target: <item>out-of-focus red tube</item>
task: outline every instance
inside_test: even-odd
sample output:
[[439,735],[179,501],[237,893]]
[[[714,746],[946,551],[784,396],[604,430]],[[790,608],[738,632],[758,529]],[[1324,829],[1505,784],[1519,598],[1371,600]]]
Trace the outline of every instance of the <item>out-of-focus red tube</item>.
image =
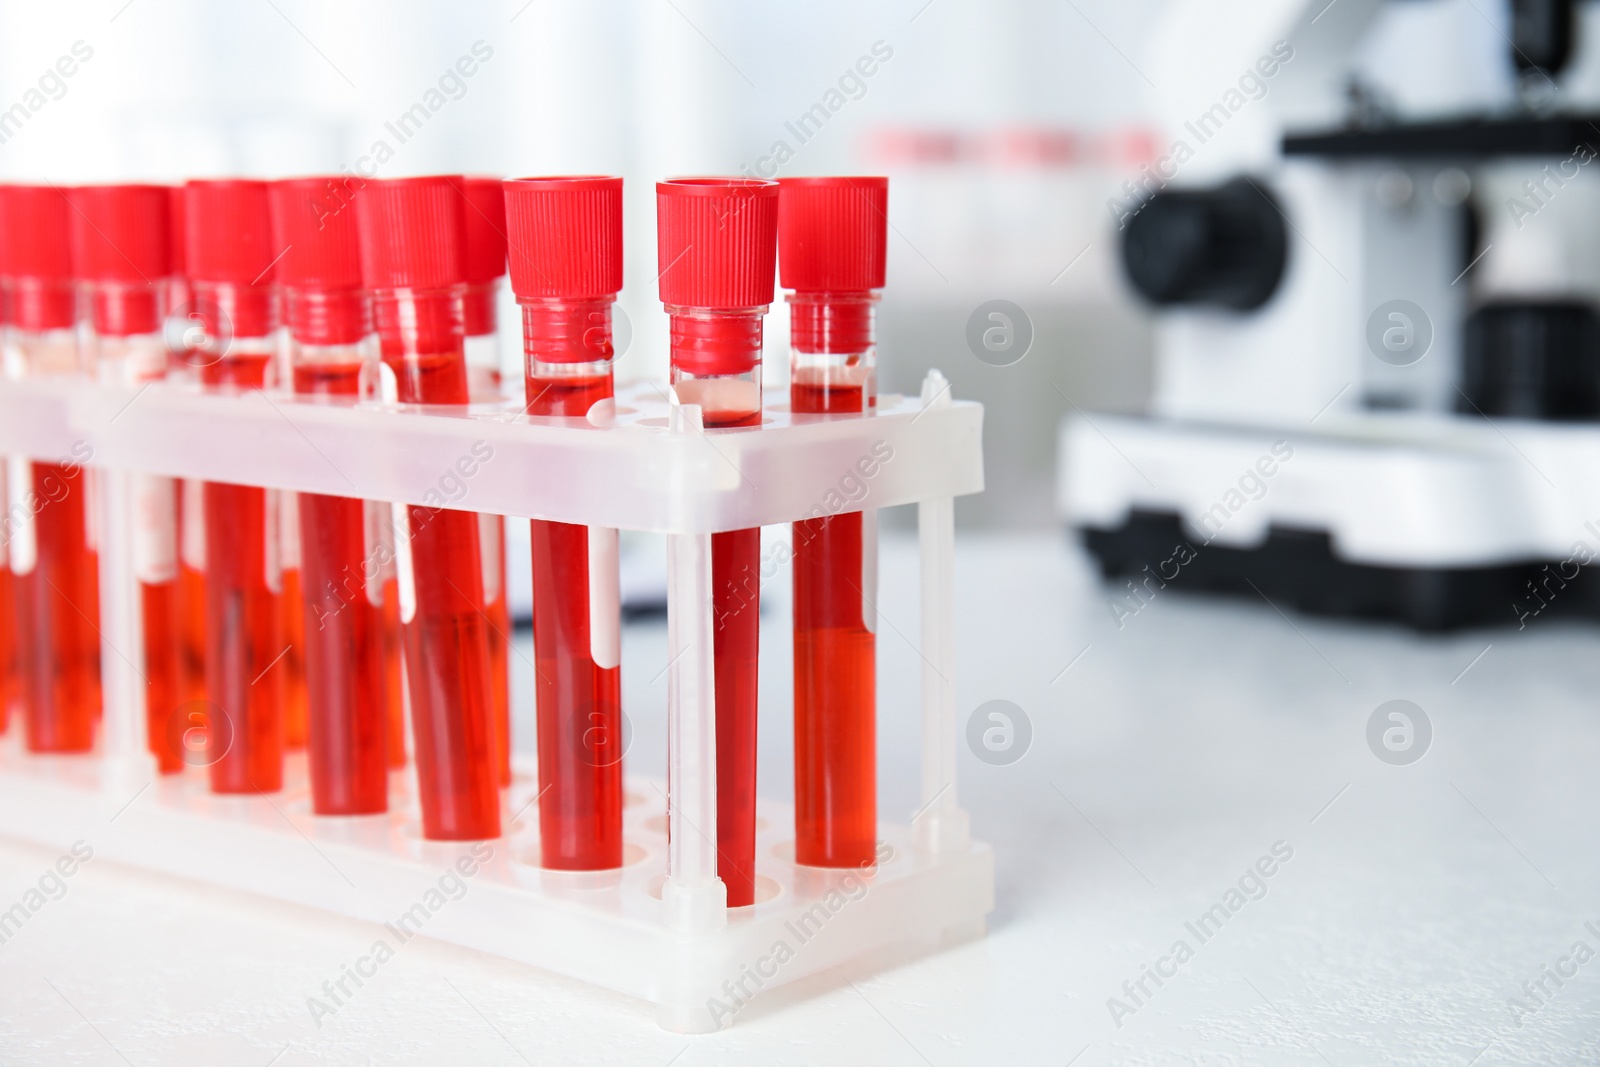
[[[178,483],[179,601],[178,639],[180,648],[180,701],[184,713],[177,717],[187,725],[190,711],[202,714],[206,699],[205,680],[205,619],[203,482],[185,478]],[[168,190],[170,273],[167,279],[167,313],[168,377],[183,380],[197,380],[197,360],[192,345],[204,326],[190,317],[193,311],[186,270],[186,188],[172,185]]]
[[[796,862],[820,867],[858,867],[873,864],[876,842],[875,632],[871,625],[876,567],[876,523],[868,513],[850,512],[793,523],[795,800]],[[887,180],[871,177],[783,179],[780,183],[780,272],[791,303],[791,410],[797,414],[867,414],[875,403],[874,308],[885,278]],[[848,474],[863,483],[882,456],[863,455]]]
[[[475,402],[501,400],[503,391],[496,304],[499,278],[506,273],[506,221],[505,202],[500,179],[470,176],[461,182],[464,199],[464,332],[470,394]],[[484,570],[485,612],[489,622],[490,682],[499,782],[504,787],[511,783],[511,731],[509,678],[510,622],[506,577],[505,544],[506,517],[484,513],[480,518]]]
[[[408,541],[399,564],[400,600],[424,835],[437,841],[499,837],[500,821],[478,517],[470,512],[413,506],[407,508]],[[469,400],[464,350],[462,253],[464,204],[457,177],[374,180],[356,196],[364,285],[371,294],[382,362],[392,380],[392,395],[402,403],[465,405]],[[461,456],[444,468],[462,477],[491,454]]]
[[[10,564],[10,547],[11,529],[0,529],[0,735],[8,728],[13,707],[20,702],[16,625],[18,608],[14,592],[14,581]],[[9,287],[0,271],[0,348],[4,345],[11,323],[11,304]],[[5,459],[0,459],[0,499],[9,508],[10,501]]]
[[[680,403],[699,405],[705,428],[752,426],[761,422],[762,320],[774,295],[778,185],[753,179],[685,179],[657,184],[659,293],[670,318],[672,383]],[[755,528],[711,535],[716,739],[718,873],[725,885],[730,908],[754,903],[760,568],[760,530]]]
[[[622,762],[624,743],[620,677],[620,623],[617,590],[616,531],[534,520],[531,531],[540,799],[541,864],[554,869],[586,870],[615,868],[622,864]],[[532,415],[584,418],[595,404],[613,396],[612,306],[622,283],[622,180],[614,177],[554,177],[513,180],[504,183],[512,285],[522,309],[527,410]]]
[[[387,810],[387,681],[384,670],[381,607],[370,594],[379,561],[369,544],[366,506],[361,500],[321,494],[298,495],[299,574],[286,574],[285,600],[297,592],[290,583],[304,574],[304,598],[294,597],[305,667],[306,727],[314,812],[326,815],[371,814]],[[354,211],[345,210],[348,179],[323,177],[279,181],[272,186],[274,244],[285,249],[275,268],[284,306],[294,393],[303,398],[353,400],[371,391],[376,367],[369,355],[370,314],[361,285],[357,221]]]
[[[380,615],[382,659],[386,710],[388,766],[392,769],[405,768],[407,760],[405,717],[405,678],[397,578],[391,576],[381,583]],[[393,530],[392,521],[385,525],[385,531]],[[377,543],[369,537],[369,544]]]
[[[8,484],[11,500],[6,529],[18,614],[17,635],[27,746],[33,752],[85,752],[91,750],[101,705],[97,565],[88,535],[87,500],[89,483],[82,465],[89,457],[88,449],[55,462],[10,461]],[[77,375],[84,372],[73,329],[75,321],[67,202],[61,190],[51,186],[0,186],[0,274],[11,297],[11,342],[21,373],[31,376]]]
[[[165,377],[170,362],[163,327],[170,261],[169,188],[150,185],[83,186],[72,191],[71,231],[75,265],[86,304],[86,363],[101,381],[136,386]],[[141,474],[130,474],[135,528],[114,534],[131,537],[141,606],[147,740],[162,773],[176,773],[184,768],[180,708],[183,704],[177,486],[172,478]]]
[[[212,790],[221,793],[275,792],[283,786],[282,657],[287,650],[280,605],[281,579],[268,538],[275,536],[264,488],[209,482],[203,487],[206,528],[206,673],[209,705],[205,759],[209,763]],[[256,180],[190,181],[186,198],[187,262],[195,312],[205,332],[196,354],[203,386],[218,391],[264,389],[275,346],[276,308],[268,275],[277,250],[272,247],[267,183]]]

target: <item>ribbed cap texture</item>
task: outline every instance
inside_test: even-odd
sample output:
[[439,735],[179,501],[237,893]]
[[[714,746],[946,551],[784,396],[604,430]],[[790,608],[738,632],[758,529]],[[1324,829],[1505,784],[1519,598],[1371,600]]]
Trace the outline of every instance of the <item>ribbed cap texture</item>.
[[68,215],[75,275],[86,281],[153,283],[164,280],[171,271],[170,194],[166,186],[128,184],[78,187],[68,193],[72,209]]
[[492,281],[506,274],[507,240],[505,199],[500,178],[470,177],[462,179],[462,187],[466,200],[464,211],[464,280],[470,285],[481,285]]
[[273,183],[270,196],[274,246],[282,253],[274,268],[278,284],[299,289],[345,290],[361,288],[362,280],[356,209],[350,200],[356,191],[355,183],[344,175],[281,180]]
[[243,285],[271,283],[267,272],[279,250],[272,245],[268,182],[252,180],[196,180],[186,185],[185,214],[187,273],[191,279]]
[[520,299],[586,299],[614,295],[623,287],[622,181],[620,177],[562,177],[507,180],[504,185],[512,289]]
[[356,198],[363,285],[370,290],[447,288],[464,282],[464,198],[459,175],[368,181]]
[[169,201],[171,271],[174,276],[186,276],[187,260],[186,233],[186,190],[183,185],[168,187]]
[[51,186],[12,185],[0,187],[0,275],[11,277],[65,280],[72,278],[72,262],[68,221],[69,207],[64,191]]
[[884,287],[887,231],[887,179],[882,177],[782,178],[779,183],[779,261],[783,288],[803,292],[847,292],[877,289]]
[[661,300],[665,305],[702,308],[745,308],[771,304],[774,293],[777,235],[778,183],[749,179],[682,179],[657,184],[658,230],[658,260]]

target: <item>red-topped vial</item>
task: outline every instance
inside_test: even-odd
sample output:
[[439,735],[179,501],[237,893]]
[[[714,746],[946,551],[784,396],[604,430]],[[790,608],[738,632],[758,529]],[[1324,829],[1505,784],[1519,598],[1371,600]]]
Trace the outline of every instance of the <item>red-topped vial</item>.
[[[479,518],[467,512],[408,505],[396,530],[399,594],[424,835],[434,840],[469,840],[499,837],[500,824]],[[464,199],[460,177],[442,176],[371,181],[356,196],[363,282],[372,295],[386,397],[404,403],[464,405],[470,400],[464,349]],[[493,455],[487,450],[458,458],[456,468],[467,478]]]
[[[531,524],[539,775],[541,864],[549,868],[577,870],[616,868],[622,863],[622,733],[618,543],[616,530],[536,520]],[[622,178],[600,176],[562,176],[510,180],[503,183],[512,285],[522,312],[528,414],[580,418],[614,394],[612,308],[622,284]]]
[[[872,864],[876,845],[875,623],[877,528],[875,512],[862,510],[794,522],[792,532],[794,596],[794,690],[796,861],[810,867],[858,867]],[[887,178],[854,176],[781,179],[779,201],[779,259],[781,280],[791,306],[790,403],[795,414],[867,415],[875,405],[875,307],[886,276]],[[867,456],[862,463],[879,464],[883,456]]]
[[[329,815],[371,814],[387,810],[389,704],[384,658],[381,576],[370,575],[369,510],[387,507],[336,495],[298,494],[296,512],[302,598],[297,626],[303,636],[307,721],[306,734],[314,812]],[[282,250],[274,266],[288,333],[288,359],[294,394],[304,399],[348,403],[375,392],[376,374],[367,297],[362,287],[357,217],[343,194],[348,179],[341,175],[276,181],[271,188],[273,244]]]
[[[465,199],[463,269],[467,287],[464,298],[465,349],[470,392],[474,401],[499,401],[504,395],[503,369],[497,324],[497,300],[500,280],[506,273],[506,211],[501,179],[469,175],[460,184]],[[486,616],[489,620],[490,675],[498,770],[502,787],[511,783],[510,708],[510,618],[506,582],[505,517],[483,513],[480,518]]]
[[[277,502],[265,488],[208,482],[203,487],[206,572],[206,751],[212,789],[220,793],[276,793],[283,782],[285,673],[280,660],[287,646],[283,616]],[[280,249],[273,244],[268,182],[236,179],[190,181],[185,196],[186,257],[194,320],[200,329],[193,352],[203,386],[214,391],[264,390],[276,345],[276,312],[271,272]]]
[[[170,192],[164,185],[104,185],[72,189],[69,219],[75,268],[86,314],[82,336],[86,363],[102,382],[135,387],[164,378],[170,366],[163,327],[171,266]],[[133,530],[118,533],[131,537],[144,639],[143,660],[147,741],[162,773],[177,773],[184,769],[181,629],[183,617],[179,576],[177,483],[171,478],[148,474],[108,475],[127,478],[132,499]]]
[[[506,210],[501,178],[470,176],[461,180],[461,188],[465,201],[463,216],[463,277],[467,287],[464,299],[465,333],[469,341],[469,367],[488,366],[487,360],[475,360],[471,339],[494,336],[496,329],[496,299],[500,279],[507,274]],[[497,380],[501,369],[497,362],[492,368]]]
[[[7,542],[7,554],[17,606],[16,659],[27,748],[34,752],[86,752],[92,749],[101,706],[97,560],[86,502],[93,483],[83,467],[90,453],[85,449],[48,463],[13,457],[6,463],[9,498],[32,506],[12,509],[16,524]],[[0,284],[10,296],[9,374],[31,377],[79,375],[84,369],[74,330],[76,313],[69,221],[70,208],[64,190],[48,185],[0,185]]]
[[[779,187],[775,182],[733,178],[689,178],[657,183],[659,292],[671,322],[671,380],[680,403],[698,405],[706,428],[760,425],[761,415],[762,322],[774,295]],[[712,534],[712,552],[719,876],[724,881],[730,908],[754,903],[757,704],[760,574],[760,530],[752,529]]]
[[[205,647],[206,641],[204,569],[205,539],[203,483],[194,479],[181,479],[178,484],[178,532],[180,567],[180,634],[182,707],[202,719],[205,706]],[[165,324],[169,361],[169,378],[197,380],[198,365],[191,344],[204,334],[204,324],[193,317],[186,271],[186,186],[167,186],[168,200],[170,271],[167,283],[167,320]]]

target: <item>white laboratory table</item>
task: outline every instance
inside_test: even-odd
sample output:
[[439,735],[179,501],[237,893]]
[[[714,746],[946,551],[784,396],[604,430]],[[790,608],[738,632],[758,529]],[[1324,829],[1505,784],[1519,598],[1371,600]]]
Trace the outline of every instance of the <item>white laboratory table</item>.
[[[963,536],[957,564],[962,715],[995,698],[1014,702],[1031,719],[1032,745],[1019,762],[991,766],[962,749],[961,799],[998,856],[997,906],[987,938],[928,958],[808,981],[756,1000],[728,1031],[692,1039],[661,1031],[646,1005],[474,952],[420,939],[406,946],[333,1017],[314,1023],[306,1001],[372,943],[378,927],[91,861],[0,952],[0,1064],[607,1063],[693,1066],[699,1063],[1449,1065],[1600,1063],[1600,957],[1600,920],[1600,628],[1555,621],[1441,637],[1284,615],[1264,601],[1221,601],[1164,590],[1119,628],[1083,557],[1055,534],[1023,537]],[[914,545],[901,536],[886,539],[882,582],[880,743],[884,813],[904,817],[915,806],[917,658]],[[658,775],[664,763],[664,623],[629,625],[623,651],[634,769]],[[1426,755],[1405,766],[1379,760],[1366,739],[1369,716],[1394,698],[1422,708],[1433,728]],[[763,691],[779,707],[789,684],[785,590],[775,590],[764,627]],[[35,848],[0,844],[0,901],[15,901],[57,857]],[[763,793],[788,799],[787,712],[762,722]],[[528,720],[530,666],[519,657],[519,717]]]

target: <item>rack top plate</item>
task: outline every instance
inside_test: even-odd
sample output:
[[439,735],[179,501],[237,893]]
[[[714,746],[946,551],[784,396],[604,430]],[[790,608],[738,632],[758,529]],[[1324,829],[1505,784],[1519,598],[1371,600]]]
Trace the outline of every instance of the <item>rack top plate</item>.
[[76,454],[97,467],[661,533],[709,533],[974,493],[982,490],[981,406],[971,402],[922,403],[914,397],[882,396],[872,417],[792,415],[783,392],[770,391],[763,426],[701,431],[696,407],[673,408],[667,385],[646,381],[621,387],[612,411],[595,410],[588,419],[531,418],[509,401],[460,409],[309,402],[266,391],[212,396],[173,382],[136,388],[43,378],[0,382],[0,455],[55,461]]

